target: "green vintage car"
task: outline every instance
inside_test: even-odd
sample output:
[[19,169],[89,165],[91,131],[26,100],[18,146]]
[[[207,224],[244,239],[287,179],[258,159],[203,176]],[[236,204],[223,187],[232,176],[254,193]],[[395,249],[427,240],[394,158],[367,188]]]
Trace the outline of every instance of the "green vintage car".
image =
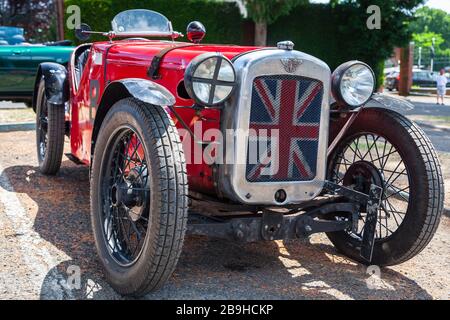
[[42,44],[32,44],[26,43],[23,36],[24,32],[22,28],[6,27],[0,26],[0,100],[10,100],[16,102],[24,102],[31,107],[36,72],[39,65],[44,62],[55,62],[66,66],[75,47],[67,46],[70,42],[65,41]]

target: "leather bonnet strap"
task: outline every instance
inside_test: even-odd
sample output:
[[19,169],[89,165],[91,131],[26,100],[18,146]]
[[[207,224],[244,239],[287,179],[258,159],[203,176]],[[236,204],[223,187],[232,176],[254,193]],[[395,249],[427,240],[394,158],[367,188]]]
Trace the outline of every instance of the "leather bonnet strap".
[[150,66],[147,73],[149,77],[155,80],[160,79],[161,79],[161,75],[159,74],[159,70],[163,59],[167,54],[176,49],[184,48],[198,45],[194,44],[178,43],[180,44],[175,44],[164,49],[159,52],[154,56]]

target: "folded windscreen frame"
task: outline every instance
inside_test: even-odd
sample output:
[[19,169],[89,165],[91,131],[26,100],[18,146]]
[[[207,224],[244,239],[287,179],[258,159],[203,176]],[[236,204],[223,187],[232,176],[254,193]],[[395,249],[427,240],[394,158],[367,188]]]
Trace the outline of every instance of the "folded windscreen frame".
[[134,34],[165,34],[163,33],[171,34],[173,33],[171,22],[163,15],[154,11],[141,9],[130,10],[119,13],[112,21],[112,29],[115,34],[119,36],[121,35]]

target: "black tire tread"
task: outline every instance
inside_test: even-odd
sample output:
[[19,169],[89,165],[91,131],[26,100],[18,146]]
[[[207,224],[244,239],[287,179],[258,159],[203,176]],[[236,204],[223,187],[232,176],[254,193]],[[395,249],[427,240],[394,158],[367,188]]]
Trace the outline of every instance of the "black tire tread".
[[[128,284],[113,287],[121,294],[139,297],[158,289],[166,282],[175,269],[183,247],[184,237],[187,227],[188,201],[188,189],[186,163],[181,141],[177,130],[171,118],[162,107],[148,104],[134,98],[127,98],[117,102],[131,108],[142,121],[144,131],[150,133],[151,139],[151,145],[148,151],[155,157],[159,172],[152,175],[157,177],[158,190],[154,190],[160,199],[158,202],[159,226],[153,242],[149,242],[147,250],[152,252],[152,259],[145,260],[145,271],[138,274]],[[109,115],[115,112],[115,106],[113,106]],[[108,122],[108,114],[103,123]],[[114,283],[113,279],[108,279],[109,283]],[[94,163],[99,160],[94,158]],[[107,279],[109,274],[105,273]],[[103,130],[100,129],[100,136]],[[95,185],[92,180],[91,185]]]
[[[65,130],[65,111],[64,106],[60,106],[51,104],[48,104],[47,108],[48,112],[48,139],[45,157],[39,164],[40,170],[44,175],[56,175],[60,169],[64,150]],[[44,82],[42,79],[39,90],[44,90]],[[38,105],[36,116],[39,117],[40,107]],[[39,157],[39,145],[37,146],[38,152],[38,159]],[[42,91],[41,94],[45,94]],[[41,101],[38,103],[42,103],[42,99]]]
[[[174,271],[181,253],[187,224],[187,214],[188,206],[187,197],[188,193],[187,174],[185,159],[183,150],[177,130],[171,119],[161,107],[150,107],[146,104],[134,98],[130,98],[130,103],[136,104],[140,112],[145,120],[152,129],[155,137],[161,137],[161,139],[155,139],[154,144],[155,148],[162,150],[159,155],[161,166],[161,176],[166,178],[160,179],[161,187],[160,191],[163,199],[160,206],[161,220],[159,234],[159,241],[153,245],[157,246],[155,261],[149,261],[152,277],[148,278],[142,291],[143,294],[160,288]],[[169,136],[164,136],[166,132]]]
[[426,215],[426,221],[423,225],[422,230],[414,245],[409,250],[397,263],[402,263],[410,259],[420,253],[431,241],[439,225],[444,206],[444,197],[445,193],[441,165],[436,151],[429,138],[419,126],[407,118],[395,112],[389,112],[392,118],[396,119],[398,123],[406,129],[414,140],[426,167],[429,195],[428,209]]

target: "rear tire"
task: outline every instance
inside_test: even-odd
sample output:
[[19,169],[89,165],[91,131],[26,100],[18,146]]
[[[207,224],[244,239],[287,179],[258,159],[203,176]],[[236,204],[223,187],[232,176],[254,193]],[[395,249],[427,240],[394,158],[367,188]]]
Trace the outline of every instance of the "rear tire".
[[[107,280],[115,290],[121,294],[138,297],[161,287],[174,271],[182,249],[186,228],[188,209],[187,196],[188,192],[187,177],[184,154],[178,133],[170,117],[162,107],[150,105],[133,98],[127,98],[116,103],[108,113],[102,124],[95,147],[91,177],[91,219],[97,249]],[[125,200],[125,196],[119,191],[124,180],[129,194],[139,194],[133,198]],[[121,228],[129,224],[134,230],[130,237],[125,238]],[[138,211],[139,215],[130,216],[130,212]],[[133,172],[138,172],[132,179]]]
[[[383,109],[366,109],[359,114],[357,119],[342,139],[329,160],[329,180],[345,184],[345,179],[352,180],[351,176],[342,178],[341,170],[349,172],[353,164],[363,171],[367,163],[371,163],[370,159],[363,161],[359,158],[379,149],[374,155],[375,160],[369,165],[372,170],[379,170],[384,190],[383,200],[386,205],[384,209],[380,209],[376,230],[380,230],[375,243],[371,264],[382,266],[396,265],[406,261],[418,254],[428,245],[436,231],[443,211],[444,187],[440,164],[434,148],[429,139],[418,126],[405,117],[395,112]],[[357,261],[368,264],[360,255],[361,236],[345,232],[327,233],[330,240],[340,252]],[[390,156],[391,161],[388,154],[381,156],[383,148],[379,148],[375,139],[375,147],[364,146],[364,140],[360,139],[363,147],[359,152],[360,137],[378,137],[382,140],[387,141],[394,147],[389,152],[396,149],[398,153]],[[390,166],[390,171],[386,171],[388,161],[392,162],[393,156],[403,161],[405,169],[402,177],[395,176]],[[393,187],[395,179],[403,179],[409,183],[407,189],[400,186]],[[395,204],[404,203],[402,209],[392,209],[389,199],[394,200],[393,196],[398,197]],[[394,216],[397,226],[387,224]],[[383,237],[383,223],[386,227],[386,232]],[[345,150],[354,156],[349,158]],[[389,219],[387,217],[391,209],[393,210]],[[337,169],[340,162],[342,169]],[[388,232],[388,228],[392,229],[392,233]],[[347,186],[353,184],[347,182]]]
[[61,164],[64,149],[65,129],[65,110],[63,106],[52,105],[48,103],[45,93],[45,83],[42,79],[38,87],[36,113],[36,134],[37,154],[40,172],[46,175],[54,175],[59,171]]

